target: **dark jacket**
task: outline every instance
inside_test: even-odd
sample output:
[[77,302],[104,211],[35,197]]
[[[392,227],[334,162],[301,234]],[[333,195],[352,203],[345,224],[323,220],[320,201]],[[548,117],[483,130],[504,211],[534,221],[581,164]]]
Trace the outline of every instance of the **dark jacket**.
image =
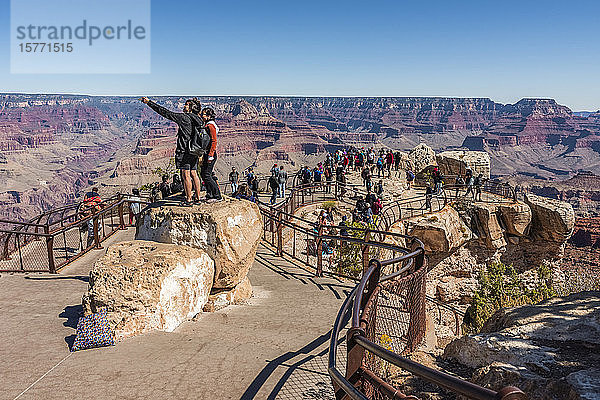
[[150,100],[147,105],[160,115],[178,124],[176,155],[182,156],[188,152],[188,147],[193,131],[194,124],[199,129],[203,129],[205,124],[199,116],[191,113],[175,112],[169,110]]

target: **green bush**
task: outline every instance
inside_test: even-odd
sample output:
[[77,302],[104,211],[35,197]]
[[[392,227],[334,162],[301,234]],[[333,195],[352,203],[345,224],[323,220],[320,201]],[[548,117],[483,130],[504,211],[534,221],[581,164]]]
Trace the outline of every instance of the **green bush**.
[[[339,251],[335,253],[335,260],[334,264],[336,273],[356,278],[360,278],[363,272],[362,253],[362,243],[343,242]],[[361,239],[364,238],[367,229],[376,229],[373,224],[369,225],[361,222],[353,222],[355,223],[348,224],[348,226],[359,229],[348,230],[348,236]],[[372,258],[375,254],[376,248],[371,247],[368,255]]]
[[329,212],[333,212],[331,211],[337,210],[337,202],[332,200],[330,201],[326,201],[322,203],[322,208],[328,211]]
[[481,271],[478,278],[479,288],[474,295],[465,317],[465,333],[472,333],[479,332],[488,318],[498,310],[505,307],[512,307],[527,304],[535,304],[546,299],[556,296],[550,269],[544,265],[540,265],[537,270],[537,276],[531,288],[527,287],[512,265],[506,265],[502,263],[491,263]]

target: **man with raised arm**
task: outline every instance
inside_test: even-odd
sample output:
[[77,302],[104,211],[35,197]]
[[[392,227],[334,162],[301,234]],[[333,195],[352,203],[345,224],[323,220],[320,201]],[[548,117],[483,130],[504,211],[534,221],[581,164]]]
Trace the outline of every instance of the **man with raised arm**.
[[139,99],[160,115],[178,124],[177,143],[175,154],[175,162],[176,166],[181,172],[185,195],[186,199],[183,203],[184,206],[192,206],[192,181],[195,188],[196,199],[200,200],[200,193],[201,183],[196,171],[198,166],[198,157],[188,152],[189,145],[194,128],[199,129],[204,129],[204,122],[199,115],[201,108],[201,104],[196,98],[187,100],[181,113],[171,111],[150,100],[146,96]]

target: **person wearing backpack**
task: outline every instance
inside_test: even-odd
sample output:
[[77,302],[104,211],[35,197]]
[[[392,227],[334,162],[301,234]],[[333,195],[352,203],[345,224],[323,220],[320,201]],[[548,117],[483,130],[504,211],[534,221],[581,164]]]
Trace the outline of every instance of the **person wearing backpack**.
[[147,96],[139,99],[160,115],[174,122],[178,125],[177,140],[175,155],[175,160],[176,168],[180,170],[184,188],[185,196],[184,206],[192,206],[192,180],[195,187],[196,198],[200,199],[200,191],[201,183],[196,171],[198,164],[198,156],[194,155],[189,152],[189,147],[195,127],[204,127],[204,121],[198,115],[201,109],[201,105],[197,98],[189,99],[185,102],[182,113],[174,112],[167,109],[150,100]]
[[216,114],[213,108],[207,107],[202,110],[200,115],[206,126],[206,129],[210,136],[210,148],[204,155],[201,166],[201,176],[206,186],[207,193],[206,200],[213,201],[220,201],[222,198],[219,187],[215,181],[213,174],[213,169],[217,159],[216,147],[217,143],[217,136],[219,129],[215,121]]

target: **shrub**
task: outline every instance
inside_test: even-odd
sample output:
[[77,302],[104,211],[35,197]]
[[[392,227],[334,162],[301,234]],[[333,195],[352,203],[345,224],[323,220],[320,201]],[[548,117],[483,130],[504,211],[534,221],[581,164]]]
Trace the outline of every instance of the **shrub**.
[[[356,278],[359,278],[362,274],[363,270],[362,257],[362,244],[359,243],[343,242],[339,251],[335,253],[335,259],[334,268],[336,273]],[[360,239],[364,238],[367,229],[375,229],[375,225],[370,225],[360,222],[356,222],[349,224],[349,226],[357,229],[348,230],[349,237],[359,238]],[[376,250],[371,246],[369,256],[374,256]]]
[[544,265],[540,265],[537,270],[537,276],[532,286],[528,287],[512,265],[506,265],[502,263],[490,263],[480,273],[478,278],[479,288],[474,295],[465,317],[465,333],[472,333],[479,332],[489,317],[498,310],[505,307],[512,307],[527,304],[535,304],[556,295],[550,269]]
[[322,208],[328,211],[328,212],[332,212],[335,210],[337,210],[337,202],[332,200],[330,201],[326,201],[322,203]]

